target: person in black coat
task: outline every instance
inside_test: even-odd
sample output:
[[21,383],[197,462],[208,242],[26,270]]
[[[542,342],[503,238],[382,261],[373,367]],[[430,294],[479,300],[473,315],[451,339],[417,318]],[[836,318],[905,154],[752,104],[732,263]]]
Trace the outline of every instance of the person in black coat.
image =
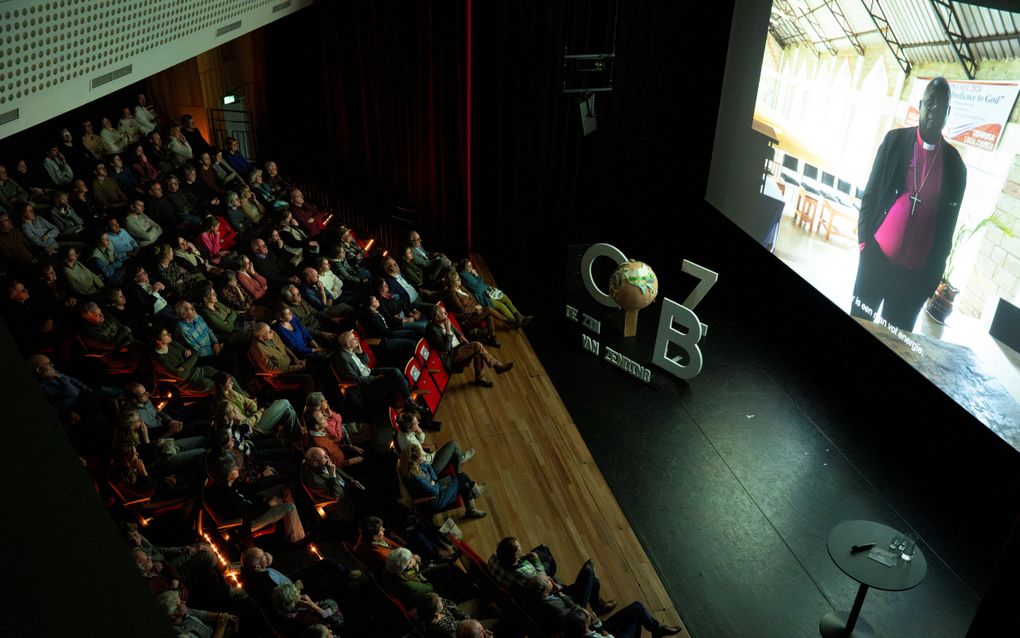
[[927,85],[920,103],[919,127],[893,129],[885,137],[875,159],[861,205],[858,226],[860,256],[851,313],[855,317],[874,319],[879,313],[888,324],[911,331],[925,300],[933,294],[944,273],[966,185],[966,168],[959,153],[940,135],[949,114],[950,90],[947,80],[938,76]]

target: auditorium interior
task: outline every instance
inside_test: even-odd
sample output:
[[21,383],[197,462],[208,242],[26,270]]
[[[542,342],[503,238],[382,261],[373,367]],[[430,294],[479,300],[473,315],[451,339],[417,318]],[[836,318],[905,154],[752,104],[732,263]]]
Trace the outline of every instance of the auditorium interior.
[[[3,530],[5,636],[576,636],[789,637],[871,635],[917,638],[1020,635],[1020,139],[1020,12],[1009,0],[757,0],[698,3],[328,0],[50,0],[0,2],[0,352],[0,455],[9,512]],[[948,320],[921,311],[915,328],[890,335],[849,313],[858,249],[856,218],[883,133],[903,124],[915,82],[937,76],[1012,90],[993,151],[960,144],[971,177],[963,218],[979,226],[960,263],[967,282]],[[591,608],[556,624],[543,618],[534,573],[499,566],[507,537]],[[787,100],[814,80],[875,115],[825,129],[835,97]],[[430,567],[395,566],[400,551],[372,552],[370,516]],[[625,259],[654,283],[639,305],[619,295]],[[274,589],[256,592],[251,547],[271,551]],[[404,425],[413,413],[433,482],[422,476]],[[264,503],[228,521],[216,496]],[[913,558],[886,549],[885,529],[916,544]],[[838,532],[858,523],[870,530],[851,554]],[[425,621],[423,590],[442,595],[439,620]],[[446,625],[452,603],[482,622]],[[283,370],[265,347],[286,343]],[[299,598],[283,610],[281,588]]]

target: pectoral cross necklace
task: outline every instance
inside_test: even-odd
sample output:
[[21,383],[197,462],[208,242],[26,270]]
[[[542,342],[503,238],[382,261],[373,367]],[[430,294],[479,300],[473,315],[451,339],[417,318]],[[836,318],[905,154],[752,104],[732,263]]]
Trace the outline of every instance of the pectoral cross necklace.
[[[924,163],[922,171],[922,178],[920,187],[918,187],[917,180],[917,168],[918,158],[915,144],[914,154],[913,173],[913,193],[909,199],[912,201],[910,213],[911,218],[915,213],[916,208],[918,204],[922,203],[919,193],[924,186],[930,174],[930,170],[934,164],[941,146],[937,146],[933,155],[931,164]],[[924,162],[923,154],[920,161]]]

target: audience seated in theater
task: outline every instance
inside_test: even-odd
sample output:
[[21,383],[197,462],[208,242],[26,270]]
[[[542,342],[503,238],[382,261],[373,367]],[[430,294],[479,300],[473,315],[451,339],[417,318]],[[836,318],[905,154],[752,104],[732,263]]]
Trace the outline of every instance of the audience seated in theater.
[[145,214],[145,203],[137,197],[131,203],[125,219],[125,229],[136,241],[139,247],[144,248],[154,243],[162,234],[163,230],[159,224]]
[[536,577],[549,578],[550,583],[541,582],[541,590],[546,598],[550,593],[568,595],[571,602],[585,610],[590,605],[593,612],[601,617],[618,607],[615,600],[606,600],[601,597],[601,585],[590,560],[586,561],[578,573],[573,583],[565,586],[554,580],[556,567],[555,560],[545,546],[540,546],[524,555],[519,541],[511,536],[501,540],[494,554],[490,558],[488,564],[490,575],[501,586],[523,601],[533,600],[539,588]]
[[455,469],[455,474],[441,477],[437,474],[447,467],[437,468],[425,460],[425,453],[422,447],[416,443],[411,443],[401,452],[397,469],[404,486],[412,499],[430,497],[434,499],[421,507],[431,513],[441,512],[453,505],[459,495],[463,499],[467,518],[480,518],[486,516],[486,512],[477,508],[476,501],[487,489],[486,484],[476,483],[466,474],[460,471],[460,455],[452,455],[447,463]]
[[[300,281],[291,273],[291,269],[286,262],[270,251],[266,242],[259,237],[250,241],[252,268],[265,279],[269,286],[276,290],[291,280]],[[246,270],[242,267],[239,271],[239,279],[241,272]]]
[[115,128],[109,118],[102,118],[101,122],[102,128],[100,135],[103,150],[103,154],[107,156],[119,153],[123,153],[130,143],[130,139],[121,132]]
[[207,276],[216,270],[205,258],[199,249],[182,235],[179,234],[172,237],[171,241],[174,248],[174,259],[187,271],[191,273],[199,273]]
[[258,372],[264,373],[279,381],[289,385],[295,385],[305,394],[311,391],[315,385],[313,378],[308,372],[305,362],[301,360],[285,346],[278,335],[272,331],[269,325],[263,322],[257,322],[252,331],[252,339],[249,351],[249,357]]
[[307,267],[301,270],[301,279],[302,283],[301,292],[303,297],[318,311],[328,317],[336,317],[353,318],[354,310],[352,306],[335,298],[326,287],[324,282],[320,279],[318,271],[312,267]]
[[[408,410],[400,414],[397,418],[398,430],[394,437],[397,452],[401,453],[409,446],[413,444],[421,446],[425,454],[425,461],[437,469],[441,473],[449,464],[458,473],[460,466],[474,457],[475,453],[474,447],[462,453],[458,443],[454,440],[449,441],[441,446],[438,450],[432,451],[427,450],[424,446],[426,438],[421,425],[419,414],[413,410]],[[431,429],[438,432],[433,423]]]
[[362,271],[367,254],[355,238],[351,229],[345,226],[340,226],[338,232],[340,239],[340,245],[344,248],[346,261],[357,271]]
[[315,240],[309,239],[309,235],[294,216],[293,211],[289,208],[283,208],[273,214],[279,216],[279,221],[275,227],[283,241],[292,249],[299,249],[296,254],[302,257],[307,253],[316,253],[321,245]]
[[214,404],[214,422],[217,426],[211,437],[214,453],[220,455],[234,449],[243,456],[245,466],[250,465],[260,470],[266,467],[272,468],[273,474],[286,478],[288,482],[292,482],[298,478],[298,465],[301,460],[301,453],[287,440],[271,436],[256,436],[252,426],[254,421],[245,419],[234,405],[228,402],[221,401]]
[[219,220],[211,215],[207,215],[202,230],[196,237],[195,243],[211,264],[219,264],[223,257],[231,252],[222,247],[219,231]]
[[[169,162],[171,170],[180,170],[187,163],[194,159],[194,154],[193,149],[188,140],[184,135],[179,125],[169,127],[166,158]],[[155,151],[159,149],[153,140],[153,145],[152,149]],[[150,134],[150,140],[154,139]]]
[[[220,182],[226,188],[237,190],[245,183],[240,174],[224,159],[222,152],[216,152],[212,158],[212,166]],[[247,171],[243,174],[247,175]]]
[[213,388],[213,376],[219,371],[212,367],[198,364],[199,356],[188,348],[174,341],[170,333],[166,328],[155,330],[153,356],[153,364],[159,374],[181,384],[187,389],[199,392],[210,392]]
[[136,313],[134,307],[128,304],[127,299],[122,287],[118,286],[113,286],[107,288],[101,296],[103,300],[102,308],[106,315],[114,317],[123,324],[128,326],[134,331],[139,326],[147,327],[141,319]]
[[137,316],[144,325],[176,326],[177,318],[171,307],[168,299],[164,295],[165,287],[162,282],[151,282],[147,271],[142,265],[136,264],[128,268],[128,278],[132,281],[124,286],[124,292],[131,314]]
[[23,267],[36,261],[32,248],[24,234],[20,229],[15,227],[10,217],[9,213],[0,211],[0,265],[6,264],[12,267]]
[[36,293],[37,298],[43,301],[46,306],[52,308],[63,316],[69,316],[76,308],[78,301],[69,287],[65,286],[57,275],[57,271],[53,264],[44,262],[37,265],[35,271],[37,277],[30,288]]
[[255,225],[247,216],[242,208],[239,195],[235,191],[231,191],[225,194],[226,205],[224,211],[225,218],[237,234],[243,236],[248,237],[255,229]]
[[343,422],[341,414],[333,409],[323,393],[319,392],[313,392],[306,397],[304,419],[310,418],[310,410],[318,409],[325,418],[324,427],[328,435],[338,444],[357,455],[366,455],[365,448],[370,451],[376,447],[377,437],[375,426],[368,422],[357,422],[349,420],[347,424]]
[[413,529],[405,531],[406,539],[389,536],[381,518],[374,516],[367,516],[359,522],[358,538],[353,550],[354,556],[374,574],[381,574],[385,569],[386,559],[391,552],[400,547],[409,546],[413,552],[421,555],[429,566],[425,568],[427,576],[434,563],[455,559],[459,554],[442,534],[436,533],[427,534]]
[[241,519],[247,529],[253,532],[273,523],[280,522],[287,540],[294,544],[305,538],[305,530],[296,508],[289,488],[281,485],[271,493],[254,492],[238,484],[239,468],[231,461],[226,464],[225,474],[218,473],[211,477],[213,482],[206,487],[204,493],[205,501],[219,520],[232,520]]
[[362,296],[351,292],[345,292],[343,280],[332,271],[330,260],[326,256],[317,255],[310,259],[311,264],[315,267],[318,274],[318,278],[323,284],[325,288],[335,300],[342,301],[352,305],[357,304]]
[[55,255],[58,251],[60,246],[59,239],[60,232],[56,226],[41,216],[36,215],[33,204],[26,203],[21,205],[21,231],[30,243],[37,249],[41,249],[50,255]]
[[443,294],[443,299],[448,311],[454,314],[462,325],[483,324],[484,328],[480,330],[480,336],[486,344],[495,347],[501,346],[496,337],[496,322],[505,325],[515,326],[516,322],[509,320],[491,307],[484,307],[466,288],[462,286],[459,274],[452,271],[447,277],[446,284]]
[[287,201],[278,199],[273,195],[269,186],[264,180],[264,174],[261,169],[255,168],[250,174],[248,180],[249,185],[256,197],[268,209],[277,209],[289,206]]
[[188,590],[186,584],[182,583],[180,574],[174,566],[168,562],[153,561],[145,552],[139,549],[131,549],[130,555],[140,569],[142,576],[154,597],[166,591],[178,591],[184,599],[188,599]]
[[95,301],[89,301],[82,304],[79,311],[82,321],[82,325],[78,332],[85,346],[90,350],[105,353],[104,361],[125,364],[136,361],[141,353],[140,347],[135,342],[131,329],[122,323],[115,317],[106,315]]
[[238,192],[241,200],[241,207],[245,214],[251,222],[257,226],[262,223],[265,216],[265,207],[259,202],[251,188],[246,184],[241,184]]
[[211,330],[208,324],[198,313],[194,305],[186,300],[180,300],[175,305],[174,309],[178,319],[176,333],[183,343],[203,360],[209,359],[219,355],[222,350],[223,346],[215,332]]
[[300,319],[294,315],[288,306],[280,303],[276,308],[273,327],[286,346],[299,357],[311,362],[316,361],[324,362],[329,353],[327,349],[319,345]]
[[379,312],[386,320],[389,327],[394,330],[410,330],[414,336],[422,335],[428,321],[423,319],[421,311],[411,306],[404,297],[392,293],[391,286],[385,278],[375,278],[372,291],[379,302]]
[[203,289],[201,302],[197,306],[199,314],[205,321],[209,328],[221,343],[225,344],[229,347],[247,345],[247,334],[250,330],[250,326],[246,329],[237,312],[219,301],[218,296],[213,286],[209,284]]
[[51,361],[46,355],[38,354],[28,358],[27,365],[39,382],[41,391],[66,427],[72,442],[80,453],[84,450],[96,451],[101,450],[105,453],[110,437],[112,426],[101,395],[75,377],[61,373],[55,369]]
[[203,151],[197,154],[198,163],[197,170],[197,176],[207,191],[214,194],[214,196],[223,200],[228,192],[213,165],[214,164],[212,156],[209,151]]
[[367,355],[363,353],[359,339],[352,330],[339,334],[339,349],[333,359],[334,366],[338,375],[344,380],[354,383],[355,387],[349,389],[348,393],[355,402],[376,413],[383,413],[387,407],[401,404],[426,414],[427,409],[412,398],[408,383],[400,369],[388,367],[369,368]]
[[144,192],[135,176],[130,168],[125,165],[123,158],[121,154],[117,154],[111,157],[108,168],[108,175],[115,181],[122,191],[130,198],[136,197]]
[[522,327],[530,323],[533,317],[519,312],[509,297],[502,291],[486,283],[475,268],[470,259],[466,258],[458,261],[457,270],[461,279],[461,286],[469,291],[483,307],[491,307],[500,313],[506,321],[517,327]]
[[378,343],[372,346],[373,351],[381,364],[401,368],[413,357],[419,335],[411,328],[390,329],[386,322],[386,318],[379,311],[380,304],[376,296],[370,294],[359,323],[368,339],[379,339]]
[[254,306],[254,300],[250,293],[238,283],[238,271],[231,269],[225,269],[221,275],[221,283],[218,289],[218,295],[221,302],[242,315],[246,319],[259,319],[263,313],[263,306]]
[[649,631],[653,638],[677,635],[683,628],[663,625],[655,618],[643,603],[636,601],[626,606],[604,620],[600,620],[596,614],[589,612],[569,597],[555,591],[555,585],[548,576],[538,575],[533,578],[533,588],[535,592],[530,606],[539,622],[567,638],[583,638],[607,635],[623,637],[641,638],[642,629]]
[[301,592],[296,584],[283,584],[276,587],[272,594],[274,618],[272,624],[280,629],[287,635],[295,636],[312,626],[327,623],[330,627],[339,631],[343,624],[343,617],[335,600],[327,598],[315,600],[310,596]]
[[313,239],[319,236],[321,232],[325,229],[328,221],[326,213],[305,200],[303,193],[298,189],[291,189],[289,195],[290,211],[308,236]]
[[157,183],[160,175],[160,170],[155,164],[151,163],[143,145],[139,145],[135,147],[133,156],[131,160],[131,170],[135,179],[136,187],[143,189],[148,189],[153,183]]
[[53,196],[53,203],[48,214],[50,220],[58,229],[60,239],[80,241],[79,236],[83,234],[85,227],[85,222],[75,211],[69,202],[69,195],[62,191],[57,191]]
[[343,470],[360,475],[364,467],[359,467],[366,459],[364,450],[355,446],[338,444],[336,439],[326,429],[328,424],[326,414],[316,407],[307,406],[304,412],[304,423],[307,431],[304,436],[304,449],[317,448],[323,450],[333,464]]
[[328,513],[335,518],[349,518],[353,509],[350,500],[354,490],[365,490],[364,485],[342,469],[331,459],[327,451],[323,447],[311,446],[306,449],[304,461],[301,472],[301,479],[306,487],[316,499],[337,499],[339,503],[329,508]]
[[273,161],[267,161],[264,165],[265,171],[263,178],[272,196],[278,200],[285,201],[289,199],[289,194],[293,187],[289,181],[280,174],[277,164]]
[[123,282],[125,274],[125,266],[129,256],[125,254],[118,254],[113,245],[110,236],[106,233],[99,233],[96,238],[95,243],[89,255],[89,263],[95,271],[102,278],[105,285],[109,286],[113,285],[118,286]]
[[48,176],[42,168],[24,158],[15,160],[13,169],[9,171],[9,177],[26,192],[31,201],[43,201],[50,190],[50,182]]
[[156,599],[157,604],[169,619],[174,635],[201,638],[231,638],[238,632],[239,621],[237,616],[224,612],[214,612],[189,608],[177,591],[171,590],[158,595]]
[[[84,147],[80,142],[75,140],[69,128],[62,128],[60,132],[57,148],[71,168],[74,174],[87,175],[91,173],[95,160],[91,152]],[[52,186],[53,182],[51,175],[46,175],[46,180],[38,180],[32,177],[33,186]]]
[[453,269],[452,261],[442,253],[426,251],[423,247],[421,237],[417,231],[412,230],[408,237],[408,243],[411,250],[413,262],[418,266],[422,273],[424,284],[434,289],[440,288],[446,277]]
[[62,337],[62,320],[59,307],[46,303],[45,298],[35,299],[22,281],[11,279],[7,283],[2,315],[17,343],[23,353],[33,353],[45,348],[50,349],[56,347]]
[[126,230],[122,228],[118,219],[115,216],[111,215],[105,219],[106,235],[109,239],[118,257],[126,258],[129,257],[134,257],[138,254],[139,246],[137,242]]
[[217,402],[233,405],[247,422],[251,423],[254,431],[261,436],[277,436],[290,440],[296,439],[300,434],[301,429],[297,414],[291,403],[285,399],[275,399],[266,408],[259,407],[258,403],[248,395],[230,374],[222,372],[213,377]]
[[213,147],[206,141],[201,132],[195,125],[194,117],[189,114],[183,114],[180,119],[181,124],[180,128],[181,132],[187,140],[197,157],[203,153],[210,153],[214,152]]
[[179,572],[181,581],[187,585],[190,593],[189,600],[199,601],[214,607],[227,606],[231,590],[219,568],[216,556],[211,546],[205,543],[196,543],[180,546],[162,546],[154,544],[141,534],[136,524],[128,522],[119,523],[121,532],[131,548],[142,552],[153,561],[169,564]]
[[190,273],[181,266],[175,259],[175,252],[171,245],[163,243],[156,245],[155,255],[158,261],[156,267],[158,277],[175,297],[179,299],[196,298],[199,291],[209,282],[203,273]]
[[349,579],[361,577],[361,572],[350,570],[343,564],[327,556],[287,575],[273,567],[274,557],[269,553],[254,545],[241,552],[241,580],[247,593],[261,606],[268,609],[272,604],[272,593],[278,585],[301,582],[303,590],[316,598],[329,597],[341,598],[343,592],[347,589]]
[[197,204],[201,208],[220,207],[222,201],[218,194],[210,190],[198,179],[197,170],[194,164],[189,162],[183,168],[183,180],[181,184],[181,189],[189,194],[189,195]]
[[[450,600],[447,604],[454,605],[453,600],[465,600],[474,593],[473,587],[462,573],[458,574],[457,570],[425,570],[421,558],[406,548],[401,547],[392,550],[386,558],[385,570],[378,579],[380,585],[386,593],[396,598],[407,608],[413,608],[420,597],[434,592]],[[480,608],[479,601],[473,600],[467,603],[466,608],[475,609]]]
[[104,162],[98,162],[93,171],[94,177],[91,184],[91,191],[97,205],[107,213],[118,212],[128,206],[128,198],[120,188],[116,180],[108,175],[107,167]]
[[0,165],[0,209],[8,211],[17,210],[20,205],[28,202],[29,196],[27,190],[16,181],[9,176],[6,167]]
[[152,403],[150,394],[144,385],[133,380],[125,385],[126,404],[135,411],[148,430],[150,441],[168,437],[175,438],[196,435],[202,427],[201,423],[196,424],[196,427],[189,426],[186,432],[184,423],[180,420],[174,418],[166,412],[158,408]]
[[514,362],[501,363],[496,357],[489,353],[481,343],[467,340],[462,333],[453,326],[444,307],[437,304],[432,310],[429,323],[425,330],[425,337],[432,351],[439,354],[446,368],[451,371],[471,365],[475,372],[474,383],[483,387],[491,388],[493,383],[484,377],[485,368],[492,368],[498,376],[513,368]]
[[164,141],[162,136],[158,130],[154,130],[147,135],[148,143],[146,147],[146,153],[149,159],[156,167],[160,173],[168,173],[180,167],[177,163],[177,154],[170,150]]
[[299,317],[304,325],[315,338],[331,345],[337,342],[337,333],[341,331],[342,317],[331,317],[316,310],[304,298],[297,286],[293,284],[287,284],[281,289],[280,296],[281,301],[286,304],[295,317]]
[[[415,604],[416,624],[425,638],[458,638],[461,624],[470,621],[470,616],[456,604],[444,599],[434,592],[419,597]],[[494,618],[490,623],[495,624]]]
[[423,313],[428,313],[434,304],[425,302],[419,290],[414,287],[408,280],[404,278],[396,261],[391,257],[384,257],[381,263],[389,289],[390,294]]
[[90,225],[101,218],[101,211],[96,204],[88,187],[83,179],[78,178],[73,181],[70,196],[70,203],[81,218],[85,221],[86,225]]
[[136,105],[134,108],[134,117],[136,123],[143,135],[147,135],[156,129],[158,123],[158,119],[153,106],[148,104],[146,96],[141,92],[136,97]]
[[[102,279],[78,260],[78,250],[72,246],[66,246],[61,249],[61,272],[69,287],[76,293],[85,297],[89,297],[97,295],[103,291],[105,287]],[[0,232],[2,232],[2,217],[0,217]]]
[[82,135],[80,139],[82,145],[91,155],[94,161],[98,161],[103,159],[104,151],[102,138],[94,132],[92,123],[89,119],[82,122]]
[[[258,270],[263,258],[270,262],[274,261],[271,257],[264,255],[260,251],[265,242],[261,240],[253,240],[252,247],[256,246],[252,257],[242,254],[238,255],[236,260],[237,266],[236,275],[238,284],[257,302],[265,297],[271,281]],[[282,272],[286,273],[285,268]]]
[[268,234],[265,238],[271,252],[275,253],[281,260],[293,266],[297,266],[304,260],[304,249],[299,246],[290,245],[284,240],[283,236],[278,228],[271,228]]
[[254,166],[244,156],[240,149],[239,141],[234,137],[228,137],[226,140],[226,148],[222,155],[223,158],[239,176],[249,176]]
[[121,116],[119,120],[117,128],[124,138],[126,138],[129,144],[137,144],[142,138],[143,132],[139,124],[135,119],[133,112],[130,108],[125,107],[121,109]]
[[52,185],[57,188],[65,188],[71,183],[74,178],[74,171],[72,167],[68,162],[58,145],[51,145],[47,151],[47,155],[43,161],[43,167],[47,174]]
[[[171,205],[175,214],[180,218],[187,227],[199,227],[202,223],[202,209],[209,203],[203,201],[193,189],[186,189],[180,179],[172,175],[166,178],[165,197]],[[192,168],[192,177],[194,172]]]

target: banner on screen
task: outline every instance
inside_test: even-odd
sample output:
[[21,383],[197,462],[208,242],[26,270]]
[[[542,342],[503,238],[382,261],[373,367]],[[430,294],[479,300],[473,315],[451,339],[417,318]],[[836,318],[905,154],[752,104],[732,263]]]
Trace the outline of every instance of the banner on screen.
[[[986,150],[994,150],[998,142],[1020,90],[1020,82],[978,81],[948,80],[952,93],[946,138]],[[931,78],[914,78],[909,101],[910,106],[904,121],[905,126],[917,126],[919,116],[918,105],[922,97],[925,87]]]

